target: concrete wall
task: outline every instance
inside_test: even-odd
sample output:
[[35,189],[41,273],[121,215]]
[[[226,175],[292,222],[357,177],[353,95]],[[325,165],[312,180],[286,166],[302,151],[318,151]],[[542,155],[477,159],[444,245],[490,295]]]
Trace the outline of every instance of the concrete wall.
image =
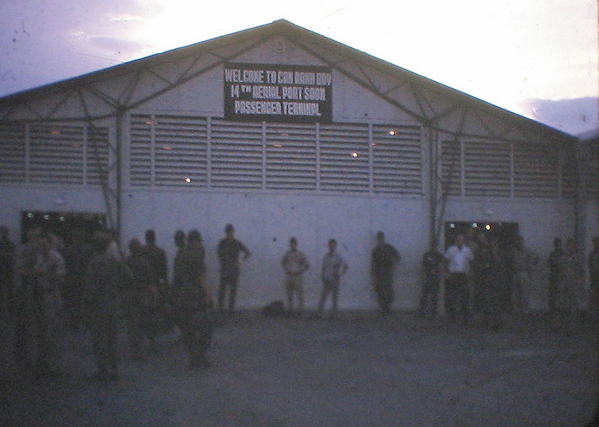
[[427,244],[427,222],[421,219],[426,216],[427,201],[422,198],[403,200],[365,196],[331,196],[292,194],[275,196],[267,193],[174,193],[170,192],[150,193],[129,191],[125,199],[124,239],[143,236],[145,229],[152,228],[156,230],[160,244],[168,250],[170,259],[174,258],[175,248],[172,237],[177,229],[189,230],[196,228],[202,233],[206,245],[210,285],[215,289],[218,285],[218,265],[216,250],[217,243],[224,235],[224,226],[228,223],[235,224],[237,237],[254,253],[243,267],[239,297],[240,305],[258,307],[284,296],[283,275],[280,261],[288,247],[289,237],[298,237],[300,249],[306,253],[312,266],[305,276],[306,305],[317,306],[321,288],[320,276],[321,260],[326,252],[329,238],[338,240],[338,250],[351,267],[344,278],[340,301],[343,308],[365,308],[373,306],[374,300],[371,291],[369,273],[370,251],[374,244],[375,233],[380,229],[386,232],[388,242],[396,246],[404,259],[396,276],[398,305],[405,307],[414,306],[418,291],[419,260]]
[[[235,224],[237,236],[254,254],[243,266],[239,292],[239,306],[258,308],[273,300],[284,298],[283,277],[280,260],[286,250],[290,236],[297,237],[312,266],[305,276],[306,306],[316,308],[321,288],[319,275],[322,257],[326,252],[328,239],[335,238],[339,243],[338,249],[351,267],[343,279],[340,303],[342,308],[374,308],[375,300],[371,290],[369,271],[370,252],[375,242],[375,233],[380,229],[387,233],[387,241],[397,247],[403,258],[395,277],[396,308],[411,309],[417,307],[420,288],[421,258],[429,242],[428,201],[425,197],[399,198],[358,195],[287,194],[196,191],[128,191],[123,196],[122,244],[125,251],[127,241],[133,237],[142,239],[146,228],[156,229],[159,245],[167,250],[170,266],[175,253],[173,236],[176,229],[190,230],[197,227],[205,239],[210,286],[215,291],[218,285],[218,266],[216,247],[222,237],[225,223]],[[545,261],[551,249],[553,237],[569,238],[574,235],[574,216],[572,204],[564,201],[520,200],[453,200],[447,206],[446,221],[460,221],[517,222],[527,246],[538,255],[540,261],[534,275],[534,288],[528,291],[532,309],[546,308],[546,282],[548,273]],[[20,237],[20,213],[27,210],[65,212],[107,212],[101,191],[51,187],[1,186],[0,193],[3,202],[0,208],[1,223],[8,226],[15,241]],[[597,232],[596,202],[589,202],[588,242]]]

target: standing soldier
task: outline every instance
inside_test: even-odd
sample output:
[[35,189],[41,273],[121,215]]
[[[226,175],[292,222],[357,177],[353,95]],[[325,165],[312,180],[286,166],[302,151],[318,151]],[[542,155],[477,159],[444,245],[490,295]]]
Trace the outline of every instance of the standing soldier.
[[189,367],[193,369],[211,366],[206,354],[211,341],[213,329],[209,311],[212,305],[212,299],[207,285],[205,261],[205,250],[203,246],[201,234],[196,230],[191,230],[188,236],[188,246],[184,249],[180,249],[175,260],[174,268],[176,272],[175,288],[177,293],[177,307],[180,318],[179,322],[183,339],[187,346],[189,355]]
[[69,321],[71,328],[75,330],[79,328],[81,321],[81,307],[87,267],[93,253],[91,246],[88,242],[85,230],[81,228],[75,228],[72,233],[72,237],[70,243],[66,246],[62,252],[65,259],[66,271],[65,285],[63,294],[66,312],[69,317]]
[[94,237],[93,245],[95,254],[89,264],[86,279],[85,301],[89,318],[88,323],[91,331],[92,341],[97,367],[97,372],[93,379],[99,381],[112,381],[118,379],[118,353],[117,338],[119,323],[119,290],[130,288],[132,279],[131,271],[120,261],[113,256],[109,248],[111,240],[110,234],[98,231]]
[[224,302],[227,290],[229,290],[228,312],[231,316],[234,310],[239,276],[239,257],[242,252],[244,254],[243,259],[245,260],[251,256],[251,252],[247,249],[245,245],[235,238],[235,232],[234,228],[231,224],[227,224],[225,228],[226,237],[219,242],[218,249],[218,255],[221,267],[220,281],[218,299],[218,310],[221,315],[224,313]]
[[533,268],[538,264],[538,257],[529,249],[525,247],[523,238],[518,236],[515,241],[515,245],[511,253],[512,269],[512,288],[513,308],[516,313],[525,313],[528,309],[528,296],[531,290],[532,282],[532,276]]
[[61,309],[62,299],[61,294],[65,272],[65,263],[63,257],[52,246],[52,238],[47,234],[42,234],[39,238],[39,248],[34,269],[36,280],[33,296],[36,330],[38,341],[38,359],[37,364],[38,376],[54,376],[59,374],[58,363],[58,342],[60,334],[59,315]]
[[562,266],[562,276],[560,282],[560,288],[558,292],[560,303],[560,310],[562,317],[562,325],[566,333],[570,333],[575,325],[578,312],[584,289],[584,268],[583,259],[578,250],[575,239],[568,239],[566,243],[566,251],[563,257]]
[[593,312],[597,314],[599,310],[599,236],[595,236],[592,241],[593,243],[593,250],[590,254],[588,258],[588,264],[590,279],[590,307]]
[[441,273],[444,256],[434,247],[433,247],[423,255],[423,267],[424,279],[419,308],[419,315],[424,318],[428,317],[435,318],[437,311],[437,307],[438,297],[441,279]]
[[147,354],[147,327],[149,314],[148,309],[151,292],[148,287],[151,282],[151,267],[147,258],[144,254],[143,248],[139,240],[132,238],[129,243],[129,248],[130,254],[125,260],[125,264],[129,269],[132,275],[132,279],[122,291],[122,304],[127,322],[129,342],[134,360],[144,360]]
[[32,326],[34,322],[34,305],[33,296],[37,279],[35,275],[34,268],[37,261],[37,255],[39,248],[39,238],[41,234],[41,229],[37,227],[28,230],[26,234],[27,239],[20,252],[17,263],[17,270],[19,275],[19,279],[15,288],[15,314],[16,318],[14,344],[15,356],[17,367],[21,374],[28,373],[31,361],[30,354],[30,335]]
[[463,234],[459,234],[456,238],[456,242],[446,250],[445,255],[447,263],[448,276],[445,281],[445,310],[451,323],[455,322],[458,314],[462,317],[462,321],[465,325],[468,322],[470,309],[469,304],[469,283],[470,263],[474,258],[473,254],[470,248],[465,245],[465,238]]
[[145,241],[144,254],[147,258],[151,267],[151,275],[152,281],[151,288],[155,298],[153,302],[154,319],[152,324],[149,327],[151,345],[154,346],[155,340],[161,329],[168,329],[170,325],[166,325],[166,314],[168,295],[169,291],[167,278],[168,272],[166,252],[161,248],[156,245],[156,235],[154,230],[148,229],[145,233]]
[[288,304],[288,314],[292,316],[293,310],[293,297],[296,293],[298,297],[298,315],[301,316],[304,306],[303,277],[303,273],[309,269],[309,263],[304,253],[298,250],[297,238],[293,237],[290,240],[290,250],[286,252],[282,260],[282,266],[286,276],[286,289]]
[[379,307],[383,316],[391,314],[393,300],[394,296],[393,281],[393,274],[395,267],[401,261],[401,256],[395,248],[385,242],[385,234],[380,230],[377,234],[377,244],[372,252],[371,259],[371,268],[375,290]]
[[323,288],[319,304],[318,312],[319,316],[322,314],[325,302],[329,294],[332,294],[332,308],[330,316],[331,320],[337,314],[338,302],[338,297],[340,281],[341,276],[347,271],[348,267],[343,258],[336,251],[337,243],[335,239],[330,239],[328,244],[329,250],[325,255],[322,262],[322,268],[321,275],[323,284]]
[[549,316],[552,322],[557,321],[556,317],[558,312],[558,302],[559,300],[558,295],[559,283],[562,273],[561,271],[562,267],[562,261],[564,254],[562,246],[562,239],[555,237],[553,244],[553,250],[551,251],[547,260],[547,264],[549,268],[549,280],[547,292]]

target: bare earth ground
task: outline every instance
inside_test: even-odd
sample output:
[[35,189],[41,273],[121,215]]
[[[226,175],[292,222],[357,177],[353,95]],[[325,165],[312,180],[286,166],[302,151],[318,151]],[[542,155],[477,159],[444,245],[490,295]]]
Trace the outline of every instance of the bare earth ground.
[[406,426],[511,426],[587,426],[595,414],[598,401],[598,357],[597,322],[585,322],[573,335],[551,332],[542,316],[531,315],[510,323],[502,332],[492,332],[474,326],[464,327],[447,325],[443,320],[422,320],[410,313],[398,313],[383,319],[373,312],[347,312],[332,320],[265,318],[257,312],[241,312],[217,329],[210,352],[212,367],[197,371],[189,371],[184,346],[173,337],[163,337],[157,352],[146,362],[133,362],[129,355],[123,330],[121,337],[121,379],[115,383],[95,383],[88,380],[95,370],[89,338],[85,332],[66,332],[61,363],[63,374],[57,381],[42,381],[15,373],[12,351],[12,320],[0,321],[2,345],[0,352],[0,426]]

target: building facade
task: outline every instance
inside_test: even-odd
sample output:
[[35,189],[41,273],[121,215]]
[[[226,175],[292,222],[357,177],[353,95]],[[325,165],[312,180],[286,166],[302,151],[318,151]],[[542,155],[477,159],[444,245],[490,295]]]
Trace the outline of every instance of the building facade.
[[[551,249],[553,237],[577,237],[584,247],[597,232],[598,197],[596,153],[582,157],[573,137],[501,109],[284,21],[276,22],[0,99],[0,218],[15,232],[22,232],[26,217],[65,219],[69,214],[97,218],[118,231],[123,250],[131,237],[142,237],[145,229],[153,228],[172,261],[175,251],[173,232],[198,228],[205,240],[210,285],[216,287],[218,279],[217,245],[227,223],[235,225],[237,235],[254,254],[243,266],[238,304],[253,309],[283,297],[283,274],[280,261],[294,235],[313,266],[305,275],[306,304],[315,306],[320,292],[320,264],[330,238],[335,238],[350,268],[343,280],[339,305],[349,310],[375,307],[370,278],[370,252],[381,229],[404,258],[395,275],[396,308],[415,309],[420,294],[422,254],[433,244],[443,249],[456,227],[465,226],[507,230],[522,235],[526,244],[543,260]],[[544,309],[547,270],[543,261],[535,271],[534,288],[529,290],[530,307]]]

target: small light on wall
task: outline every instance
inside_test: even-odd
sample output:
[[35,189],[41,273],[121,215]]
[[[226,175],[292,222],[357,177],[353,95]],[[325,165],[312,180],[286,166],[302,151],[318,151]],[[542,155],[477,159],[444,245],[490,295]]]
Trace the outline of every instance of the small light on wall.
[[167,151],[169,151],[173,149],[173,147],[171,146],[163,146],[163,149]]
[[192,179],[188,177],[189,178],[185,178],[185,182],[187,183],[191,183],[192,181]]
[[394,136],[398,134],[399,133],[395,130],[390,130],[388,133],[389,135]]
[[283,145],[281,144],[274,144],[273,146],[276,148],[282,148]]
[[352,152],[351,155],[352,157],[356,158],[360,156],[358,152]]
[[488,224],[485,226],[486,230],[491,230],[491,228],[492,228],[490,224]]

